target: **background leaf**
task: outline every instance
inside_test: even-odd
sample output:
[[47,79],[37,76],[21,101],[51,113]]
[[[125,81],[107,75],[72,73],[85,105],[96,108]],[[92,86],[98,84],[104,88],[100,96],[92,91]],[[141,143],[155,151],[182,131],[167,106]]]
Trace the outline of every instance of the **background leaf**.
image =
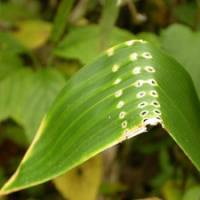
[[65,198],[65,199],[76,200],[92,200],[96,199],[98,191],[99,186],[101,182],[102,174],[102,159],[100,155],[91,159],[84,163],[80,166],[75,168],[63,175],[55,179],[54,178],[54,183],[57,188],[62,194]]
[[52,41],[55,42],[59,41],[60,38],[64,32],[66,27],[66,25],[68,21],[68,17],[70,13],[70,11],[73,5],[74,0],[62,0],[60,4],[59,5],[54,22],[54,25],[52,30],[51,37]]
[[[69,33],[60,43],[54,51],[55,55],[60,56],[58,57],[65,58],[78,59],[84,64],[89,62],[94,58],[102,51],[101,46],[101,30],[99,26],[95,25],[88,25],[90,26],[78,27],[80,28],[75,28],[69,32]],[[109,47],[117,44],[121,42],[135,38],[136,37],[132,34],[128,32],[118,28],[114,28],[112,32],[111,33],[110,40],[107,45]]]
[[0,22],[15,23],[23,19],[32,19],[39,15],[39,5],[37,1],[31,1],[21,0],[17,0],[19,1],[5,2],[0,1]]
[[[6,74],[0,81],[0,121],[10,118],[14,119],[14,120],[25,128],[29,142],[33,138],[35,131],[36,131],[43,116],[48,109],[55,97],[63,86],[65,82],[64,78],[56,70],[48,69],[44,69],[34,72],[32,70],[24,68],[20,64],[16,65],[16,59],[11,61],[11,63],[6,62],[7,66],[11,69],[9,74]],[[3,64],[1,61],[0,65],[0,69]],[[19,68],[18,71],[14,68]],[[11,70],[16,70],[12,72]],[[26,112],[28,108],[28,112]]]
[[200,197],[200,186],[194,186],[189,189],[187,191],[184,195],[183,198],[183,200],[191,200],[189,199],[198,200]]
[[164,186],[162,189],[162,193],[163,197],[167,200],[181,200],[182,198],[181,190],[180,189],[180,185],[174,181],[168,181]]
[[4,79],[10,75],[10,74],[14,73],[18,70],[23,68],[23,64],[20,58],[15,54],[10,53],[6,53],[0,52],[0,82],[3,78]]
[[118,16],[119,10],[119,6],[117,5],[117,1],[109,0],[108,0],[104,2],[104,6],[100,22],[99,27],[100,25],[100,36],[101,34],[100,43],[100,48],[103,50],[107,48],[110,40],[111,40],[113,28]]
[[41,46],[47,41],[50,34],[51,28],[51,24],[47,22],[40,20],[25,20],[27,21],[22,21],[18,23],[17,24],[17,29],[13,34],[16,39],[23,45],[28,48],[33,49],[37,48]]
[[163,49],[180,62],[190,74],[194,82],[197,92],[200,98],[200,81],[199,76],[200,78],[200,72],[199,68],[200,64],[199,54],[200,50],[200,32],[194,32],[187,27],[183,25],[175,24],[166,29],[166,30],[162,31],[161,36],[161,42]]
[[0,32],[0,47],[1,55],[3,52],[5,56],[12,53],[14,54],[18,54],[26,52],[26,48],[18,41],[14,38],[13,37],[11,33],[5,32]]
[[[198,7],[196,2],[186,2],[186,3],[176,6],[175,11],[175,16],[179,22],[181,22],[190,26],[193,27],[197,24],[194,23],[196,23],[196,19],[198,11]],[[199,25],[198,23],[197,25]]]

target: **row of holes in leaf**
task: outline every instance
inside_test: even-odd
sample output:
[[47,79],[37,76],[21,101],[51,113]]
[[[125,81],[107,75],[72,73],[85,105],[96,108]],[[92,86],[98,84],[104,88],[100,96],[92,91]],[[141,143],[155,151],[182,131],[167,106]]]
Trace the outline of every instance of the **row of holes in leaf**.
[[[140,99],[144,100],[142,99],[147,95],[151,95],[154,99],[152,102],[142,101],[138,104],[138,108],[141,109],[140,116],[142,119],[142,123],[144,123],[149,119],[147,118],[146,118],[150,111],[148,110],[142,110],[147,106],[153,106],[155,109],[152,111],[158,121],[162,121],[160,117],[161,113],[159,109],[160,105],[156,98],[158,98],[158,94],[156,90],[153,88],[157,86],[157,84],[156,80],[152,79],[149,79],[145,80],[138,80],[133,83],[133,86],[138,88],[143,86],[144,84],[148,84],[152,86],[153,89],[149,91],[140,91],[136,94],[136,98]],[[126,113],[123,109],[123,105],[124,107],[125,103],[122,99],[121,101],[120,98],[123,95],[123,90],[121,89],[117,91],[114,94],[116,98],[119,98],[116,108],[120,110],[119,113],[119,119],[122,120],[121,125],[122,129],[129,130],[127,129],[128,125],[128,121],[126,119],[127,111]],[[155,73],[156,71],[154,67],[152,66],[143,66],[145,67],[139,66],[135,66],[132,70],[132,75],[137,75],[144,72],[151,73]],[[136,61],[140,56],[144,59],[151,59],[153,58],[150,52],[144,52],[140,54],[139,54],[135,52],[131,54],[130,54],[129,58],[132,62]],[[146,43],[145,41],[141,40],[132,40],[127,42],[126,41],[126,45],[130,46],[138,42],[141,43]],[[117,72],[120,68],[120,64],[114,64],[112,67],[112,71],[113,73]],[[108,50],[107,55],[110,56],[114,55],[114,49],[112,48]],[[117,78],[114,82],[113,84],[115,85],[119,84],[122,80],[121,78]]]

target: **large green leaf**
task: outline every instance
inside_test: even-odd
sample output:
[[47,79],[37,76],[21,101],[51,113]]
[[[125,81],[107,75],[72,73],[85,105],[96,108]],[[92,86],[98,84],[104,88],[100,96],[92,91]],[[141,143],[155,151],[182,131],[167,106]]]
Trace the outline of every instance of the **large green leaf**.
[[148,132],[148,127],[155,126],[160,123],[190,158],[198,169],[200,169],[200,153],[199,149],[200,139],[200,129],[199,118],[200,114],[199,102],[192,83],[191,79],[188,74],[176,61],[162,53],[160,50],[150,44],[140,40],[127,42],[110,49],[95,61],[84,68],[68,82],[66,86],[57,98],[50,110],[43,120],[35,138],[19,167],[13,176],[4,186],[1,191],[1,194],[5,194],[44,182],[64,173],[102,151],[110,147],[115,144],[144,132]]
[[180,62],[190,74],[194,82],[199,98],[200,96],[200,89],[199,91],[200,85],[200,67],[199,69],[200,63],[199,55],[200,49],[200,33],[199,31],[195,32],[185,26],[177,24],[171,26],[165,30],[162,31],[161,36],[161,42],[163,49]]

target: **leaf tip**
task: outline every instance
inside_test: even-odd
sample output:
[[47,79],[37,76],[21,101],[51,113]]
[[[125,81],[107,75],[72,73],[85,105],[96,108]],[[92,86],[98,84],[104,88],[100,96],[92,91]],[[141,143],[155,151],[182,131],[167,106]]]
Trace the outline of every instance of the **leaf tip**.
[[15,188],[12,187],[13,184],[11,184],[15,181],[11,179],[13,179],[13,177],[10,177],[12,178],[8,180],[3,186],[0,191],[0,197],[3,196],[7,195],[15,191]]
[[0,196],[4,196],[17,191],[26,187],[27,186],[23,187],[25,186],[20,186],[19,181],[18,183],[18,179],[20,171],[20,166],[11,177],[2,187],[0,190]]

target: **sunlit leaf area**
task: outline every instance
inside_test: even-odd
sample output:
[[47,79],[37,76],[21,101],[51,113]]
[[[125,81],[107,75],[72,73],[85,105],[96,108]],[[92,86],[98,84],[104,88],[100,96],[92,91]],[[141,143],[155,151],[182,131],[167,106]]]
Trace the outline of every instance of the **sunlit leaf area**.
[[200,42],[200,0],[37,0],[0,0],[0,200],[200,200]]

